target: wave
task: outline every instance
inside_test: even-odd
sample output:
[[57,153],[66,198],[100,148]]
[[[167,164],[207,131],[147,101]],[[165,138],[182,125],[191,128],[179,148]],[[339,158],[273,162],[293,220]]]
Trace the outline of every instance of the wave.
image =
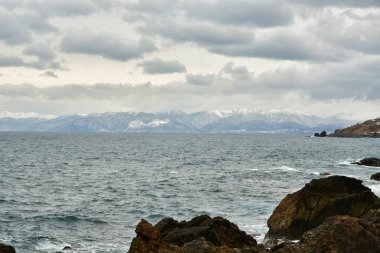
[[339,161],[340,166],[341,165],[353,165],[351,164],[358,161],[351,158],[348,158],[346,159],[342,161],[343,160]]
[[286,166],[283,166],[279,167],[275,167],[272,169],[276,170],[280,170],[286,172],[296,172],[300,171],[298,169]]
[[375,184],[377,185],[372,185],[368,186],[372,191],[374,193],[379,197],[380,197],[380,184]]
[[43,222],[50,220],[48,221],[54,221],[66,223],[75,223],[82,222],[96,224],[108,224],[107,222],[97,218],[87,217],[83,216],[67,215],[58,215],[54,214],[56,215],[40,215],[32,217],[34,219]]

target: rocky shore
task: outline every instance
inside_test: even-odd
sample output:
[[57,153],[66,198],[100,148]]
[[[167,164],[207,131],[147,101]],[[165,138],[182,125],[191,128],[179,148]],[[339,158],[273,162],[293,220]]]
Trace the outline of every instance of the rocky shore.
[[380,118],[369,120],[368,120],[362,123],[351,126],[343,129],[339,129],[335,130],[336,131],[328,136],[330,137],[345,137],[360,138],[364,137],[373,138],[380,138]]
[[[323,253],[329,252],[338,253],[380,253],[380,199],[368,187],[364,186],[360,180],[343,176],[331,176],[325,178],[315,179],[306,184],[301,190],[287,195],[274,210],[267,222],[269,229],[263,244],[259,244],[252,236],[241,230],[233,223],[222,217],[211,217],[204,215],[196,217],[189,221],[177,221],[172,218],[165,218],[154,225],[143,219],[135,229],[136,235],[132,242],[128,253]],[[0,253],[16,253],[15,249],[8,245],[0,244]]]
[[364,186],[360,180],[342,176],[332,176],[326,178],[316,179],[307,184],[300,190],[285,197],[275,209],[267,222],[269,229],[264,244],[258,244],[253,237],[240,230],[236,225],[221,217],[212,218],[207,215],[196,217],[190,221],[177,221],[171,218],[165,218],[153,226],[144,219],[136,226],[136,236],[132,242],[129,253],[262,253],[266,252],[283,253],[317,253],[321,252],[348,253],[354,252],[371,253],[380,252],[380,199],[368,188]]

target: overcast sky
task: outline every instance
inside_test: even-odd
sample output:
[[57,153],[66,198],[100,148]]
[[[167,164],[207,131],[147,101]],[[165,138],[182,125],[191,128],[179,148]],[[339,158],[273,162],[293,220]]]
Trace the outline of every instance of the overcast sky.
[[0,111],[21,112],[32,112],[55,115],[115,111],[161,111],[180,110],[191,112],[212,109],[276,109],[322,116],[340,114],[347,118],[360,120],[380,116],[380,0],[157,0],[0,0]]

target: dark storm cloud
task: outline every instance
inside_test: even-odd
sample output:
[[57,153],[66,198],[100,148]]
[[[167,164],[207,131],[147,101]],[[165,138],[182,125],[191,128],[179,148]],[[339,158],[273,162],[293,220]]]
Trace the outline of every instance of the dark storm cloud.
[[187,5],[186,11],[190,18],[209,20],[220,24],[241,25],[245,25],[261,27],[272,27],[282,25],[287,25],[293,21],[293,14],[290,9],[286,6],[284,2],[272,0],[261,1],[249,0],[237,0],[235,1],[197,1]]
[[186,79],[189,84],[194,85],[199,85],[203,86],[207,85],[211,85],[214,79],[215,75],[211,74],[204,75],[202,74],[188,74],[187,76],[186,74]]
[[61,47],[64,52],[69,53],[76,53],[92,55],[98,55],[109,59],[121,61],[125,61],[136,58],[140,58],[146,53],[151,52],[155,50],[154,44],[150,40],[143,38],[137,42],[129,41],[112,34],[97,34],[86,30],[82,31],[71,32],[64,37],[61,42]]
[[153,59],[155,60],[146,61],[139,63],[138,66],[143,68],[143,72],[149,74],[160,74],[179,73],[183,73],[187,71],[185,65],[184,65],[178,61],[163,61],[159,59]]

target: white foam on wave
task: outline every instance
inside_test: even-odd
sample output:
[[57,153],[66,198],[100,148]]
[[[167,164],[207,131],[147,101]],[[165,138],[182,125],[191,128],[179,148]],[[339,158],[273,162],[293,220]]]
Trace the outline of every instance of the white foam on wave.
[[339,161],[339,164],[342,165],[352,165],[353,162],[357,162],[355,160],[351,158],[347,158],[347,159]]
[[289,172],[298,172],[298,170],[294,168],[286,166],[282,166],[280,167],[276,167],[273,169],[278,170]]
[[53,242],[50,240],[47,239],[37,243],[36,247],[36,250],[41,251],[53,252],[60,251],[66,246],[68,246],[68,244],[63,243]]
[[379,197],[380,197],[380,184],[375,184],[377,185],[372,185],[368,186],[372,191],[373,192]]
[[169,174],[178,174],[178,172],[173,170],[174,171],[170,171]]
[[258,243],[262,243],[264,240],[266,232],[267,234],[268,228],[265,222],[262,224],[247,224],[239,225],[239,226],[242,230],[247,232],[253,236],[257,241]]

